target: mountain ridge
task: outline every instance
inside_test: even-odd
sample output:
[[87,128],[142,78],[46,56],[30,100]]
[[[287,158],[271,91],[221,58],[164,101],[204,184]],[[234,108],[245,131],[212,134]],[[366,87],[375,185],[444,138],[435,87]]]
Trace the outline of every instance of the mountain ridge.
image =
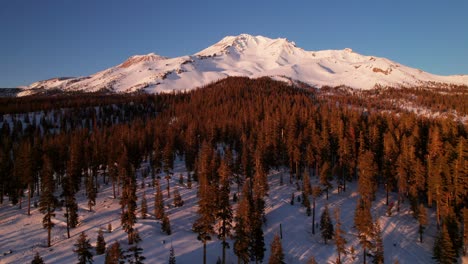
[[122,92],[133,92],[142,91],[153,93],[190,90],[230,76],[243,76],[252,78],[267,77],[278,79],[284,78],[303,82],[313,87],[334,86],[344,85],[357,89],[371,89],[378,86],[409,87],[424,85],[468,85],[468,75],[439,76],[406,66],[388,59],[374,56],[361,55],[348,48],[341,50],[308,51],[296,46],[294,42],[284,38],[273,39],[262,36],[254,36],[247,34],[241,34],[237,36],[227,36],[216,43],[192,55],[169,58],[152,53],[132,56],[120,64],[88,76],[69,78],[54,78],[36,82],[28,86],[19,95],[27,95],[46,90],[78,91],[93,92],[99,91]]

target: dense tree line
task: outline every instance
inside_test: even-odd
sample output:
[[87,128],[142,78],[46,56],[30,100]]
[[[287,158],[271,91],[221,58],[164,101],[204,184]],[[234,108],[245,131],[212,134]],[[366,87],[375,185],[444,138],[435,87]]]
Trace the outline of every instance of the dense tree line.
[[[313,200],[313,214],[315,222],[315,198],[335,188],[346,193],[347,182],[358,181],[360,200],[356,209],[355,223],[364,253],[372,247],[375,259],[379,259],[377,249],[379,228],[369,215],[369,210],[378,189],[382,188],[387,192],[387,206],[391,203],[388,197],[389,192],[398,192],[397,209],[404,200],[410,203],[415,216],[419,220],[421,241],[426,223],[425,207],[435,208],[442,241],[449,234],[455,256],[459,254],[464,242],[461,235],[464,220],[463,208],[468,208],[468,145],[466,124],[447,118],[426,117],[403,111],[398,111],[384,100],[378,101],[382,94],[405,98],[411,93],[418,95],[421,106],[455,110],[466,114],[465,103],[459,103],[459,97],[448,95],[429,101],[430,95],[441,94],[440,90],[417,89],[407,90],[387,89],[352,93],[344,88],[325,88],[321,90],[292,86],[266,78],[253,80],[239,77],[225,79],[189,93],[157,95],[112,96],[107,99],[95,94],[89,98],[80,96],[48,101],[43,98],[7,99],[2,111],[12,113],[46,110],[38,124],[19,115],[11,123],[2,118],[0,154],[0,204],[5,194],[13,204],[21,206],[24,193],[28,189],[28,209],[31,195],[41,195],[40,209],[44,214],[44,227],[52,228],[51,220],[56,206],[66,206],[67,228],[75,228],[77,221],[76,191],[85,190],[91,211],[99,191],[99,181],[110,182],[113,186],[115,198],[119,197],[122,211],[122,224],[131,245],[135,237],[133,226],[136,220],[136,171],[145,160],[150,164],[149,173],[157,184],[155,217],[166,221],[165,233],[170,234],[169,218],[165,215],[163,196],[158,181],[172,178],[175,157],[183,157],[190,178],[198,182],[199,211],[193,229],[204,246],[216,234],[223,242],[223,263],[228,238],[234,237],[233,250],[242,261],[263,261],[265,248],[262,226],[266,222],[264,197],[269,193],[267,174],[271,168],[284,167],[289,169],[289,182],[303,182],[302,202],[311,212],[309,197]],[[230,207],[230,183],[237,183],[239,199],[236,213]],[[326,225],[325,242],[333,238],[333,225],[328,212],[323,221]],[[466,98],[466,88],[452,87],[462,98]],[[321,186],[308,186],[309,179],[316,177]],[[22,109],[19,105],[22,99],[29,105]],[[344,232],[338,224],[335,236]],[[154,179],[157,173],[165,175],[164,179]],[[336,243],[342,245],[346,241],[335,237]],[[436,257],[445,256],[438,247]],[[60,197],[54,197],[58,189],[62,191]],[[65,202],[60,205],[56,199],[61,199]]]

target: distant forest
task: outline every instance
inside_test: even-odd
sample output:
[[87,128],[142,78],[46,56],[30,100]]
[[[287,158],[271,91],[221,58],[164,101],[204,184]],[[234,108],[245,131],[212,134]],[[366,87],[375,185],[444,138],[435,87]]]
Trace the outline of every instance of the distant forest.
[[[199,218],[192,226],[204,243],[210,233],[225,237],[228,230],[213,230],[214,222],[229,221],[236,242],[234,251],[241,260],[263,260],[264,247],[261,228],[264,209],[263,197],[268,194],[268,173],[271,168],[288,168],[290,177],[284,181],[303,180],[303,203],[310,208],[310,200],[319,195],[327,195],[333,187],[345,193],[349,182],[358,181],[360,200],[354,221],[361,235],[368,232],[366,218],[378,187],[398,194],[397,209],[402,201],[410,203],[415,218],[419,219],[421,240],[424,232],[426,207],[435,208],[437,225],[441,230],[433,252],[438,262],[445,258],[452,260],[461,254],[466,254],[468,223],[468,87],[430,88],[421,87],[408,89],[382,88],[369,91],[358,91],[343,87],[315,89],[299,83],[291,85],[266,78],[255,79],[231,77],[190,92],[165,94],[71,94],[17,98],[0,98],[0,204],[5,202],[4,197],[14,204],[33,195],[41,196],[39,207],[44,214],[45,227],[50,228],[54,208],[59,206],[53,191],[61,189],[63,205],[67,211],[69,228],[76,226],[76,203],[74,195],[81,188],[86,188],[90,209],[95,205],[98,177],[114,185],[114,197],[121,199],[122,223],[131,243],[134,238],[132,225],[135,221],[135,170],[146,160],[152,168],[146,173],[154,178],[155,172],[163,172],[171,178],[176,155],[182,158],[199,187]],[[222,200],[212,194],[225,192],[226,179],[248,187],[251,191],[242,191],[243,197],[249,196],[256,215],[247,218],[256,220],[245,224],[251,228],[245,231],[235,224],[246,220],[240,206],[239,212],[223,212],[217,205]],[[312,176],[320,180],[319,191],[309,187],[307,182]],[[367,243],[364,235],[362,243],[365,252]]]

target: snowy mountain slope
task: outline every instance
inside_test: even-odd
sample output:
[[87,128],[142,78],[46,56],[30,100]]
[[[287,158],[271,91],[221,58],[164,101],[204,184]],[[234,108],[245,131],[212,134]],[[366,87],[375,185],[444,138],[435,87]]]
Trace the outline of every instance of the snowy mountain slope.
[[[111,222],[113,232],[104,234],[107,246],[118,240],[124,249],[128,248],[127,237],[120,224],[120,210],[119,199],[112,199],[112,186],[101,183],[95,207],[90,213],[87,208],[87,200],[83,189],[77,194],[80,222],[77,228],[71,229],[71,238],[67,240],[64,210],[57,210],[53,221],[56,225],[52,230],[52,248],[46,248],[47,230],[42,228],[42,215],[36,207],[31,210],[32,216],[27,216],[26,199],[23,200],[23,209],[7,204],[0,205],[0,228],[3,232],[0,241],[0,264],[29,263],[37,251],[47,263],[67,264],[76,262],[76,256],[72,250],[80,232],[85,231],[94,247],[99,228],[106,229]],[[190,229],[197,216],[197,185],[194,181],[192,190],[178,183],[178,175],[183,173],[185,180],[187,173],[183,161],[179,159],[174,170],[175,176],[170,181],[171,191],[178,187],[185,203],[179,209],[172,205],[173,198],[166,198],[166,180],[161,181],[166,210],[171,222],[172,236],[161,233],[161,222],[154,219],[153,211],[154,205],[154,188],[148,185],[144,190],[140,188],[143,179],[138,172],[138,207],[145,192],[148,203],[148,219],[141,219],[139,213],[136,225],[142,238],[143,254],[146,258],[145,263],[168,263],[170,244],[174,246],[177,263],[201,263],[203,258],[203,244],[196,239],[196,234]],[[290,205],[291,192],[300,197],[301,192],[296,190],[296,184],[280,183],[280,174],[287,180],[289,172],[272,170],[269,176],[269,195],[266,199],[266,215],[267,221],[263,228],[265,236],[266,249],[264,262],[267,262],[270,254],[270,244],[275,234],[279,233],[281,223],[283,236],[282,243],[286,263],[291,264],[305,263],[313,255],[318,263],[335,263],[337,255],[333,241],[324,244],[318,228],[314,236],[311,231],[312,217],[306,216],[305,208],[297,200],[294,205]],[[428,227],[425,232],[423,243],[419,243],[417,220],[413,219],[408,203],[404,203],[399,214],[394,209],[392,217],[386,216],[385,191],[378,192],[372,209],[373,219],[379,219],[382,230],[385,254],[385,263],[394,263],[396,259],[401,263],[435,263],[432,259],[432,248],[437,230],[433,209],[428,210],[431,215]],[[317,199],[316,223],[320,222],[320,216],[326,204],[330,210],[340,209],[347,242],[346,247],[349,253],[342,259],[343,263],[362,263],[362,252],[353,224],[354,212],[358,198],[356,183],[350,183],[348,190],[344,193],[337,193],[336,184],[327,202],[324,194]],[[207,263],[215,263],[221,253],[221,241],[213,235],[213,240],[207,243]],[[233,240],[229,240],[231,247],[227,252],[227,263],[238,263],[232,248]],[[94,264],[104,263],[104,255],[94,256]],[[238,189],[234,183],[231,187],[231,195]],[[396,201],[397,194],[391,193],[391,201]],[[313,177],[312,184],[318,184],[318,178]],[[146,178],[145,183],[149,183],[152,179]],[[355,253],[351,253],[351,247],[355,248]],[[37,202],[37,196],[32,199]]]
[[193,55],[170,58],[160,56],[153,53],[142,55],[132,56],[123,63],[87,77],[69,78],[56,78],[31,84],[21,95],[27,95],[43,89],[57,89],[69,91],[93,91],[106,90],[118,92],[131,92],[143,90],[150,93],[188,90],[196,88],[229,76],[245,76],[254,78],[265,76],[275,77],[282,76],[301,81],[317,87],[346,85],[358,89],[372,89],[377,85],[398,87],[413,86],[425,83],[439,83],[468,85],[468,75],[446,76],[435,75],[399,64],[388,59],[361,55],[349,49],[339,50],[307,51],[297,47],[295,43],[282,38],[272,39],[265,37],[242,34],[238,36],[227,36],[217,43]]

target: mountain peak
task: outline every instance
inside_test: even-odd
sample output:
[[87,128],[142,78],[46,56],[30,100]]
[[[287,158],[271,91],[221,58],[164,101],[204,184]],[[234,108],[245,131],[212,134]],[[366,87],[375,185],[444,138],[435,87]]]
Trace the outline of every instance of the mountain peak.
[[210,56],[229,53],[231,52],[244,53],[249,50],[254,51],[262,50],[266,49],[270,50],[275,49],[279,52],[281,48],[282,49],[290,50],[296,47],[295,43],[290,41],[285,38],[281,38],[273,39],[259,35],[255,36],[247,34],[242,34],[235,36],[227,36],[222,39],[218,42],[211,46],[195,54],[201,56]]
[[344,85],[358,89],[371,89],[377,86],[406,87],[425,85],[453,84],[468,85],[468,75],[452,76],[438,76],[394,62],[389,59],[363,55],[355,52],[349,48],[338,50],[307,51],[297,46],[286,38],[270,38],[257,35],[241,34],[236,36],[227,36],[211,46],[191,56],[183,56],[169,59],[153,53],[131,56],[124,62],[116,66],[89,76],[69,79],[57,79],[33,83],[29,88],[58,89],[74,91],[97,91],[101,90],[123,92],[143,91],[156,93],[163,92],[171,92],[175,90],[190,90],[230,76],[244,76],[254,78],[267,76],[273,78],[301,81],[315,87]]
[[133,65],[138,64],[142,62],[148,62],[162,60],[167,59],[168,58],[161,56],[154,53],[148,53],[150,54],[142,55],[135,55],[130,57],[124,62],[119,66],[122,68],[127,68]]

